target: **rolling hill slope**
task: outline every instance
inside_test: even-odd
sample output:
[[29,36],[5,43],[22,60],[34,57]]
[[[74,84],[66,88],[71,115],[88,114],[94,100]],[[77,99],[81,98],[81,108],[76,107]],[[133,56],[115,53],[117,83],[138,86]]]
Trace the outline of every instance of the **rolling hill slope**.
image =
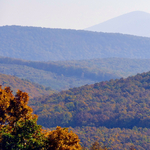
[[146,73],[138,74],[135,76],[129,77],[125,79],[121,78],[121,79],[112,80],[93,84],[71,89],[49,96],[40,97],[35,99],[31,101],[31,105],[33,108],[35,113],[39,115],[38,123],[46,127],[65,126],[63,127],[70,126],[74,127],[81,126],[79,127],[86,126],[96,126],[94,127],[104,126],[110,128],[118,127],[121,128],[133,128],[134,126],[141,127],[149,127],[150,123],[150,72]]
[[38,61],[69,60],[76,60],[87,59],[112,57],[133,58],[150,58],[150,50],[149,52],[150,44],[150,38],[138,37],[129,35],[117,34],[99,33],[86,31],[74,30],[57,29],[53,29],[34,27],[9,26],[8,26],[0,27],[0,55],[6,57],[18,58],[21,59]]
[[95,141],[99,141],[102,146],[104,145],[110,147],[115,150],[129,149],[132,145],[138,150],[150,149],[150,128],[149,130],[150,122],[150,72],[139,74],[129,77],[125,79],[124,78],[97,83],[90,85],[86,85],[78,88],[74,88],[47,96],[38,97],[30,100],[30,106],[34,109],[34,113],[35,113],[39,116],[38,123],[44,126],[49,128],[59,126],[68,127],[72,130],[78,135],[81,140],[83,146],[88,147]]
[[44,86],[38,84],[32,83],[26,80],[20,79],[14,76],[7,75],[3,74],[0,73],[0,85],[2,85],[4,87],[8,87],[8,86],[12,88],[10,89],[12,89],[14,93],[16,93],[18,89],[24,92],[27,92],[28,93],[30,98],[31,98],[44,95],[52,94],[55,91],[49,90],[51,89],[46,90]]

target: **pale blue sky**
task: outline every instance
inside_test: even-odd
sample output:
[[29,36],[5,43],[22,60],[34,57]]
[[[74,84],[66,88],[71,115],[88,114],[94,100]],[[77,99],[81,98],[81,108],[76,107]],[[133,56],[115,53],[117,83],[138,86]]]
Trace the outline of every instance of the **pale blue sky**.
[[9,25],[35,26],[45,27],[52,28],[75,29],[83,29],[94,25],[103,22],[107,20],[118,16],[126,13],[139,10],[140,11],[142,11],[150,13],[150,0],[0,0],[0,26]]

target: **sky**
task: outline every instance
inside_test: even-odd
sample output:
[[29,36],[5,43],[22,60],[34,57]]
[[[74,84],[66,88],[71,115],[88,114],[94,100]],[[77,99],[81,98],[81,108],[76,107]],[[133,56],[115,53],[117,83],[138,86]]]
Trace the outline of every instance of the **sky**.
[[40,27],[53,28],[72,29],[81,30],[94,25],[98,24],[115,17],[134,11],[143,11],[149,13],[150,13],[150,0],[0,0],[0,26],[11,25],[31,26]]

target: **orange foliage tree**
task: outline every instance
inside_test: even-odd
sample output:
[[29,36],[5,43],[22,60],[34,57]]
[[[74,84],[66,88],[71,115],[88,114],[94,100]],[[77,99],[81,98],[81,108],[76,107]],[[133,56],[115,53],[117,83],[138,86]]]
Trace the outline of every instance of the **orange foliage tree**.
[[80,150],[82,149],[80,143],[80,141],[77,135],[71,131],[69,132],[67,128],[65,128],[57,127],[56,130],[50,132],[48,136],[48,150],[58,149],[61,150]]
[[15,96],[12,93],[11,88],[7,87],[3,89],[0,86],[0,149],[8,149],[12,150],[21,149],[28,150],[26,149],[47,150],[58,150],[56,149],[65,150],[76,150],[76,149],[80,150],[81,148],[80,141],[78,138],[78,136],[71,131],[70,132],[65,128],[57,127],[56,130],[52,131],[47,131],[42,129],[42,126],[38,125],[37,124],[37,119],[38,117],[32,113],[34,111],[26,104],[28,104],[29,98],[28,94],[19,90],[17,92]]

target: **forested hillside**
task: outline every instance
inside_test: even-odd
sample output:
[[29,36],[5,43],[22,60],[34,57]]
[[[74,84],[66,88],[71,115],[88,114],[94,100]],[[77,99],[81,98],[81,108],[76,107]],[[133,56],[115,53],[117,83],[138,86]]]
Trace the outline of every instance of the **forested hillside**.
[[88,85],[77,88],[73,88],[69,90],[60,92],[60,93],[49,96],[42,97],[33,99],[31,105],[34,109],[34,112],[39,115],[38,123],[46,127],[54,127],[58,125],[63,126],[70,126],[74,127],[79,126],[96,126],[94,127],[104,126],[110,128],[118,127],[121,128],[133,128],[134,126],[141,127],[145,127],[149,128],[150,124],[149,120],[150,116],[150,72],[147,73],[139,74],[135,76],[124,79],[123,78],[119,79],[96,83],[92,85]]
[[149,49],[150,45],[150,38],[139,37],[128,35],[119,34],[101,33],[87,31],[58,29],[54,29],[35,27],[8,26],[0,27],[0,52],[1,56],[24,59],[27,60],[45,61],[54,60],[77,60],[86,59],[111,57],[134,58],[150,58],[150,53]]
[[0,85],[2,85],[4,87],[11,87],[11,88],[15,94],[19,88],[21,90],[28,93],[31,98],[39,96],[46,95],[54,93],[54,91],[53,91],[49,88],[50,89],[43,87],[45,86],[40,85],[36,83],[32,83],[29,81],[22,79],[16,78],[18,77],[2,74],[0,72]]
[[128,150],[132,145],[138,150],[144,150],[150,149],[150,133],[149,129],[150,123],[150,72],[139,74],[124,79],[124,78],[97,83],[90,85],[86,85],[78,88],[74,88],[49,96],[44,96],[33,99],[30,102],[30,106],[34,109],[34,113],[39,115],[38,123],[48,128],[53,127],[59,125],[63,127],[68,127],[72,130],[78,135],[81,140],[83,146],[88,147],[95,141],[97,141],[103,146],[107,146],[113,148],[113,150]]

